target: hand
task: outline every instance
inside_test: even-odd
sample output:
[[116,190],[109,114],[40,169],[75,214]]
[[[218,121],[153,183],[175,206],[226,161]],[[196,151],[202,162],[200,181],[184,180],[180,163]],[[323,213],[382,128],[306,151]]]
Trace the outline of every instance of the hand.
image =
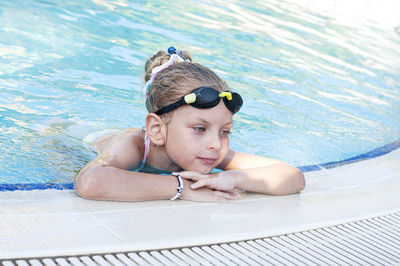
[[207,202],[229,202],[238,198],[235,194],[227,192],[225,192],[217,190],[213,190],[209,188],[205,187],[198,188],[193,190],[192,186],[194,183],[188,180],[183,178],[183,176],[182,175],[184,186],[183,192],[180,197],[181,199],[194,201]]
[[239,191],[235,187],[234,178],[229,176],[226,172],[215,173],[211,174],[202,174],[197,172],[189,171],[181,171],[183,172],[173,173],[174,174],[179,174],[183,178],[196,182],[191,185],[191,189],[197,189],[206,187],[211,189],[225,192],[229,192],[231,194],[237,193]]

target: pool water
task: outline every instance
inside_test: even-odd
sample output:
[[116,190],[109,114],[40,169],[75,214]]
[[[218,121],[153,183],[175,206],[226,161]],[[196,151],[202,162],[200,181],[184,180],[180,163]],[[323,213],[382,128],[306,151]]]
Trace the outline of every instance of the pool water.
[[240,93],[244,99],[244,107],[235,117],[235,125],[231,139],[232,148],[286,161],[297,166],[343,160],[369,151],[400,139],[400,36],[398,32],[400,3],[395,1],[354,1],[351,6],[343,0],[323,5],[317,1],[233,1],[106,1],[102,0],[82,1],[33,1],[0,1],[0,183],[21,183],[70,182],[79,169],[95,156],[95,151],[85,140],[89,134],[105,130],[143,126],[146,113],[142,91],[144,61],[157,51],[172,46],[190,51],[195,61],[210,67],[226,80],[232,89]]

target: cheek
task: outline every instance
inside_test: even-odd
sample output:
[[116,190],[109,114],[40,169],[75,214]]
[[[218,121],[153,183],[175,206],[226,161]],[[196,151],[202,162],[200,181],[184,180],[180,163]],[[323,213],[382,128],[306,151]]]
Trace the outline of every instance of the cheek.
[[168,133],[166,145],[166,150],[171,159],[176,162],[183,161],[188,158],[191,153],[194,153],[195,147],[198,142],[188,133],[185,129],[181,128],[182,129],[172,130],[169,135]]
[[225,137],[227,138],[223,140],[222,139],[223,147],[221,151],[221,157],[224,158],[225,158],[229,151],[229,137]]
[[178,128],[174,130],[168,136],[167,140],[167,144],[171,144],[176,146],[180,148],[184,148],[196,141],[194,141],[193,137],[187,129],[183,128]]

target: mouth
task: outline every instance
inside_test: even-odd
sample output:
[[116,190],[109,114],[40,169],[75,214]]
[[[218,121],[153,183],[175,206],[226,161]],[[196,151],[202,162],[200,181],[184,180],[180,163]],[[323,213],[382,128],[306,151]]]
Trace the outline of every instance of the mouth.
[[217,160],[217,158],[213,158],[201,157],[197,157],[201,160],[200,161],[207,165],[213,165]]

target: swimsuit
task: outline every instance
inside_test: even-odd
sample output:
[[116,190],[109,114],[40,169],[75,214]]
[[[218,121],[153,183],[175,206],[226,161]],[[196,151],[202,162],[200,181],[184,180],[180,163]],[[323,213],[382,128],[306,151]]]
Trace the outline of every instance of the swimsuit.
[[138,172],[155,174],[162,175],[171,175],[172,173],[173,172],[169,171],[151,166],[151,165],[146,164],[146,162],[150,146],[150,140],[145,132],[145,138],[144,145],[145,147],[144,156],[142,160],[141,165],[136,169],[134,171]]
[[[144,146],[145,146],[144,156],[142,160],[141,165],[136,169],[134,171],[138,172],[155,174],[162,175],[170,175],[173,173],[170,171],[154,167],[146,163],[147,158],[150,146],[150,140],[148,137],[146,131],[145,134]],[[215,173],[223,171],[224,170],[214,168],[211,172],[211,173]]]

